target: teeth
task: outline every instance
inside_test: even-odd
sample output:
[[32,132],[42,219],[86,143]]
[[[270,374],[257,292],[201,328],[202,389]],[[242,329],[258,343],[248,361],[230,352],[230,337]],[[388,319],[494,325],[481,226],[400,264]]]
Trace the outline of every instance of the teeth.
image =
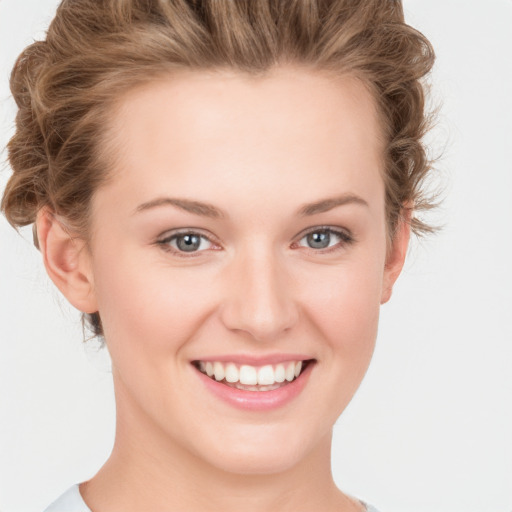
[[287,364],[285,371],[285,377],[287,381],[292,381],[295,377],[295,363],[291,362]]
[[220,381],[224,379],[225,375],[224,367],[222,363],[216,362],[214,364],[214,374],[215,380]]
[[275,381],[279,383],[281,383],[285,381],[286,375],[285,368],[283,364],[278,364],[275,369]]
[[239,371],[235,364],[231,363],[229,363],[226,367],[225,378],[228,383],[235,383],[239,381]]
[[275,383],[274,370],[272,366],[271,365],[267,365],[262,367],[258,370],[258,384],[261,385],[272,385]]
[[270,385],[244,385],[239,383],[236,383],[232,384],[227,384],[231,387],[247,391],[268,391],[276,389],[277,389],[282,386],[278,384]]
[[[199,361],[197,366],[201,372],[218,381],[224,381],[235,386],[234,387],[243,386],[239,389],[249,389],[265,390],[276,389],[282,383],[286,381],[291,382],[300,375],[303,367],[303,361],[292,361],[275,365],[265,365],[260,367],[256,367],[249,365],[244,365],[238,366],[234,363],[208,362]],[[250,389],[247,386],[252,386]]]
[[242,365],[240,369],[239,380],[241,384],[250,385],[254,385],[258,383],[257,372],[256,368],[248,365]]

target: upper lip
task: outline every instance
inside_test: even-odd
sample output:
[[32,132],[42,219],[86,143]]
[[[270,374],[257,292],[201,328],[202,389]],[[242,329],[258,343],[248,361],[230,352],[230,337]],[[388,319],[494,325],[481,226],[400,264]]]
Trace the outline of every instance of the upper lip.
[[231,362],[242,365],[243,364],[254,366],[262,366],[268,364],[277,364],[290,361],[303,361],[315,359],[308,355],[291,353],[278,353],[274,354],[259,355],[249,354],[228,354],[208,356],[195,359],[192,361],[213,362]]

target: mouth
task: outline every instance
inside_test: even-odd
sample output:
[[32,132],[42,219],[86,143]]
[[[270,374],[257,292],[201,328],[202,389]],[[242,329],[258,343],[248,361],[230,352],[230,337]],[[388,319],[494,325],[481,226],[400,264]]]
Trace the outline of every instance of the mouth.
[[315,358],[314,359],[294,360],[285,361],[275,364],[268,364],[257,366],[246,364],[240,364],[236,362],[216,361],[206,361],[198,360],[192,361],[192,365],[200,372],[212,380],[216,382],[238,390],[247,391],[266,392],[286,387],[295,381],[305,372],[308,367],[316,362]]

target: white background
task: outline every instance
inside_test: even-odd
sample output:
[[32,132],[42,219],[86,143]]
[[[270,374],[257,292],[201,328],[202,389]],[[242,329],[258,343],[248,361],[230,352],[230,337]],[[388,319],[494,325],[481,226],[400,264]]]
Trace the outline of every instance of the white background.
[[[447,200],[434,218],[446,224],[441,234],[413,246],[405,269],[390,304],[384,306],[376,352],[365,382],[336,426],[332,461],[335,478],[341,488],[376,505],[383,512],[512,512],[512,14],[512,0],[405,0],[406,18],[432,41],[438,57],[433,79],[435,100],[444,102],[439,125],[431,137],[434,152],[445,151],[437,167]],[[0,510],[11,512],[39,511],[68,486],[92,476],[109,454],[114,430],[113,396],[106,355],[83,343],[78,313],[66,304],[45,275],[39,254],[32,245],[30,228],[17,235],[2,217],[0,221]],[[54,0],[0,0],[0,146],[4,147],[13,129],[14,106],[8,92],[8,75],[18,53],[35,38],[41,38],[58,2]],[[1,191],[10,172],[7,167],[0,175]]]

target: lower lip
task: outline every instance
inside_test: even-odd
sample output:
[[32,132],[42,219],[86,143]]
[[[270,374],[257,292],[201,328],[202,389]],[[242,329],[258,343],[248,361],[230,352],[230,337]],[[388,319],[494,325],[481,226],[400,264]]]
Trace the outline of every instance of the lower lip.
[[275,409],[282,407],[290,402],[299,395],[307,383],[314,364],[310,362],[302,373],[292,382],[274,390],[266,391],[247,391],[234,388],[216,381],[196,369],[195,370],[197,374],[207,389],[219,398],[230,405],[243,410],[259,411],[263,411]]

